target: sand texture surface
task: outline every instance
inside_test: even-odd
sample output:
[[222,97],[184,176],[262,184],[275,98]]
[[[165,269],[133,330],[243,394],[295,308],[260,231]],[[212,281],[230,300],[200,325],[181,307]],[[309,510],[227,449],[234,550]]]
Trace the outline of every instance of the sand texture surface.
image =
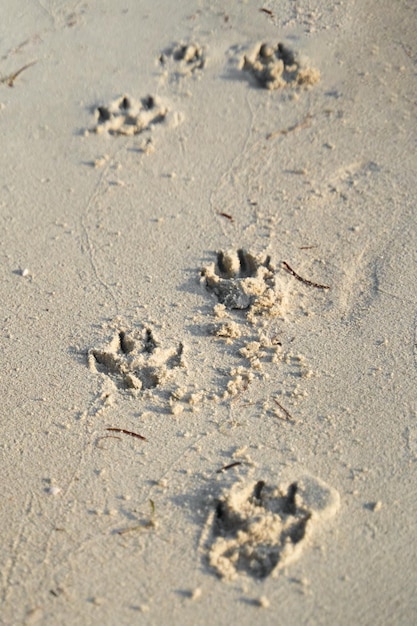
[[0,625],[68,626],[189,625],[413,625],[417,619],[417,397],[417,228],[417,5],[411,0],[200,1],[3,0],[0,28],[0,208],[2,393],[0,451],[1,468]]

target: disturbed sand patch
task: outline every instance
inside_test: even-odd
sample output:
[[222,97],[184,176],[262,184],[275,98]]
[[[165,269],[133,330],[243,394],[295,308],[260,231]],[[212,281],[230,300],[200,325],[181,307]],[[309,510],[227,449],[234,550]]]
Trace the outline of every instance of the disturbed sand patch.
[[[285,393],[281,387],[278,394],[288,396],[291,404],[299,402],[307,393],[302,387],[302,380],[312,378],[315,374],[302,354],[294,353],[283,345],[281,329],[287,318],[304,312],[303,308],[299,311],[292,297],[292,290],[295,276],[309,287],[325,287],[289,273],[284,261],[277,266],[273,265],[270,256],[265,253],[257,254],[240,249],[226,252],[218,251],[216,260],[203,268],[200,273],[200,281],[205,290],[212,294],[216,303],[213,308],[212,320],[207,324],[207,334],[212,336],[217,342],[225,344],[229,349],[222,349],[221,360],[223,365],[229,356],[230,366],[228,370],[222,367],[227,377],[222,394],[215,394],[217,401],[227,401],[251,388],[252,400],[256,396],[263,414],[267,413],[290,422],[296,422],[289,409],[282,405],[279,397],[261,399],[263,385],[270,377],[280,375],[285,381]],[[258,384],[253,386],[255,379]]]

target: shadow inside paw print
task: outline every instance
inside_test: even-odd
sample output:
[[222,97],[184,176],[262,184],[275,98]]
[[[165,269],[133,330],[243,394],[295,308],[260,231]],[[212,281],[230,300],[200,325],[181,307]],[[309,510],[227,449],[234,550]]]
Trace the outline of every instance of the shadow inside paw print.
[[232,580],[242,573],[261,579],[273,575],[299,557],[314,527],[319,520],[329,518],[338,511],[340,499],[338,493],[317,479],[309,476],[305,476],[285,487],[269,485],[261,480],[243,487],[239,482],[228,491],[224,492],[218,501],[214,512],[207,522],[211,525],[211,540],[208,547],[208,557],[209,563],[219,576],[227,580]]
[[89,351],[88,363],[91,370],[102,373],[110,377],[119,389],[143,390],[152,389],[162,384],[168,377],[171,370],[184,366],[183,357],[183,344],[181,343],[175,348],[162,349],[150,328],[144,328],[140,330],[128,331],[123,329],[118,331],[110,342],[103,349],[93,349]]

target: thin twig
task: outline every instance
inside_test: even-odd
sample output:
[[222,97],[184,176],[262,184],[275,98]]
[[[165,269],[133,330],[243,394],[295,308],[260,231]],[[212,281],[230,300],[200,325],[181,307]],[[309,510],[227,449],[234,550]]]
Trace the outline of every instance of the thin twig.
[[286,135],[290,133],[301,129],[311,127],[311,120],[313,116],[309,113],[302,121],[295,124],[285,129],[282,129],[268,134],[266,137],[267,140],[272,139],[278,136],[282,135]]
[[218,215],[219,215],[226,218],[230,221],[232,222],[234,221],[233,216],[224,212],[219,212]]
[[0,84],[6,84],[10,87],[13,87],[16,79],[21,73],[36,63],[36,60],[25,65],[15,72],[4,77],[0,78]]
[[130,431],[120,428],[111,427],[107,427],[106,430],[109,431],[118,432],[126,434],[140,439],[144,441],[147,441],[146,437],[143,436],[134,432]]
[[280,409],[283,413],[286,419],[289,421],[293,422],[294,420],[294,419],[287,409],[281,405],[279,401],[275,398],[273,398],[273,399],[276,404]]
[[232,463],[231,463],[217,470],[216,473],[220,473],[224,471],[243,464],[242,463],[242,462],[237,461]]
[[326,290],[330,289],[330,286],[316,283],[307,279],[304,278],[297,274],[289,265],[289,264],[284,261],[282,263],[284,267],[287,271],[289,273],[301,282],[309,286],[312,286],[316,288]]

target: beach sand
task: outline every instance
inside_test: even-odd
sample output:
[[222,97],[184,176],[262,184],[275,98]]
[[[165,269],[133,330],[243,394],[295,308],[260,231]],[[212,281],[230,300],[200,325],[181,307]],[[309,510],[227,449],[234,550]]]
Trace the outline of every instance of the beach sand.
[[417,6],[411,1],[376,0],[252,2],[85,1],[81,2],[5,0],[2,12],[0,66],[2,325],[1,494],[1,625],[255,624],[414,624],[417,616],[415,519],[417,515],[416,254]]

